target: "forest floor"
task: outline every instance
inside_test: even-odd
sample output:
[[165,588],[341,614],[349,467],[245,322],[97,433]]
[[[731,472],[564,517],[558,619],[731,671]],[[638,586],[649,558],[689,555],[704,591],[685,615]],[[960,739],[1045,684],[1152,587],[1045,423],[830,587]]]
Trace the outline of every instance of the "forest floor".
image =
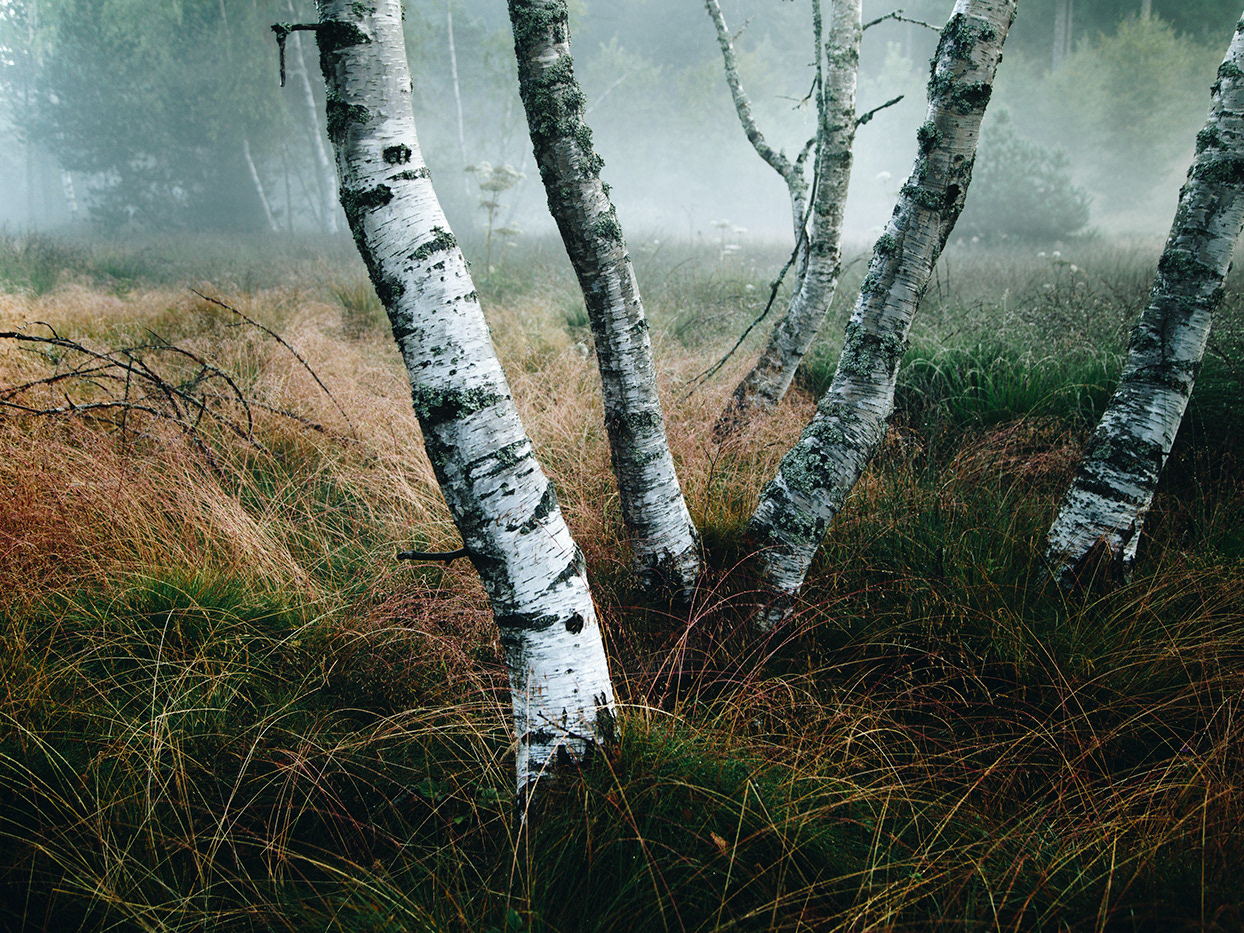
[[826,385],[865,261],[851,263],[825,336],[781,410],[720,445],[710,429],[767,325],[710,381],[696,381],[763,307],[781,251],[631,243],[653,328],[672,445],[709,568],[689,612],[647,606],[632,587],[582,300],[557,243],[535,240],[507,251],[477,281],[520,410],[588,563],[620,702],[618,748],[546,789],[540,817],[522,831],[514,817],[508,688],[487,603],[469,564],[399,565],[396,549],[451,550],[460,543],[433,482],[387,323],[348,241],[107,243],[0,236],[0,332],[0,358],[0,926],[16,930],[701,931],[734,930],[1240,930],[1244,914],[1244,281],[1234,276],[1186,423],[1164,475],[1130,581],[1113,580],[1109,567],[1069,596],[1048,581],[1042,539],[1122,360],[1128,328],[1144,303],[1160,245],[1085,241],[1061,249],[950,247],[919,312],[889,439],[831,529],[791,622],[769,641],[748,634],[752,563],[739,535],[758,496]]

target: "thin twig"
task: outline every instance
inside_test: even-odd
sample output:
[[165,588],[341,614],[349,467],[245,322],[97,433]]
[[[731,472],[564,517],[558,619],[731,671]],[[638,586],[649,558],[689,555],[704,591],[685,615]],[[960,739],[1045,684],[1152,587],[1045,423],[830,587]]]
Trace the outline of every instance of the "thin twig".
[[469,551],[464,547],[453,551],[443,552],[398,551],[395,559],[402,560],[440,562],[449,563],[461,557],[469,557]]
[[856,125],[857,129],[870,121],[876,114],[882,110],[895,105],[904,99],[904,95],[898,95],[890,100],[864,113],[856,118]]
[[771,291],[764,310],[749,325],[728,352],[714,364],[692,379],[692,384],[680,401],[686,401],[702,385],[720,371],[747,338],[754,328],[764,321],[774,305],[780,286],[786,275],[796,262],[808,239],[807,228],[815,200],[819,180],[819,172],[814,171],[806,209],[802,222],[800,235],[790,256],[776,278],[771,284]]
[[863,25],[862,30],[866,30],[872,27],[880,24],[888,20],[893,20],[899,22],[904,22],[924,27],[938,33],[941,33],[941,28],[927,22],[902,16],[903,10],[899,9],[871,21]]
[[302,356],[287,342],[280,335],[234,308],[217,299],[207,296],[193,288],[189,290],[206,301],[225,309],[236,315],[246,322],[267,334],[287,349],[299,362],[336,407],[350,427],[351,434],[357,441],[357,432],[347,412]]

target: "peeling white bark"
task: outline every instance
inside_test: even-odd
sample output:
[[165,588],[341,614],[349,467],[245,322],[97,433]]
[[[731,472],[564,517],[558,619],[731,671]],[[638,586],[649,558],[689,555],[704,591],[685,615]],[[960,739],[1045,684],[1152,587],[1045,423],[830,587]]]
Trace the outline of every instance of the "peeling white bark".
[[[754,412],[772,409],[786,394],[800,364],[821,329],[834,297],[841,268],[841,240],[843,219],[853,160],[853,144],[857,126],[855,100],[862,27],[861,0],[838,0],[833,5],[830,38],[825,44],[824,85],[818,95],[817,178],[812,209],[812,222],[806,266],[784,317],[775,327],[758,361],[735,389],[731,402],[718,423],[719,435]],[[711,13],[717,0],[707,0]],[[726,41],[721,34],[725,24],[719,25],[719,40]],[[819,3],[814,8],[819,28]],[[719,10],[714,20],[721,22]],[[802,223],[802,212],[796,222]]]
[[1148,304],[1132,334],[1128,358],[1120,382],[1086,450],[1085,457],[1049,533],[1048,559],[1062,586],[1071,587],[1092,550],[1103,547],[1126,573],[1134,560],[1143,523],[1187,405],[1208,339],[1214,311],[1221,299],[1223,282],[1244,222],[1244,22],[1237,29],[1215,83],[1208,121],[1197,137],[1197,153],[1189,171]]
[[877,240],[869,270],[847,329],[835,377],[799,442],[784,458],[774,479],[765,488],[748,530],[761,550],[763,580],[772,593],[756,624],[767,629],[785,618],[827,527],[883,439],[892,409],[897,371],[906,346],[913,317],[937,259],[963,207],[979,135],[980,122],[989,99],[1002,45],[1015,14],[1016,0],[957,0],[951,18],[943,28],[929,84],[929,111],[918,133],[920,153],[884,234]]
[[400,0],[373,0],[367,5],[346,0],[321,0],[317,35],[328,93],[328,127],[336,151],[342,204],[405,361],[426,448],[446,502],[492,603],[509,672],[517,738],[517,786],[521,796],[562,751],[577,760],[609,735],[613,696],[600,630],[588,588],[583,559],[563,521],[554,490],[536,462],[493,347],[466,264],[440,208],[419,149],[411,105],[412,86],[403,43]]
[[591,324],[602,383],[606,424],[625,523],[642,584],[687,600],[693,592],[700,568],[699,539],[683,497],[666,436],[649,333],[638,286],[615,211],[599,173],[603,162],[591,147],[591,133],[583,119],[584,96],[573,74],[565,0],[508,0],[515,39],[519,82],[537,163],[548,197],[548,203],[581,284]]

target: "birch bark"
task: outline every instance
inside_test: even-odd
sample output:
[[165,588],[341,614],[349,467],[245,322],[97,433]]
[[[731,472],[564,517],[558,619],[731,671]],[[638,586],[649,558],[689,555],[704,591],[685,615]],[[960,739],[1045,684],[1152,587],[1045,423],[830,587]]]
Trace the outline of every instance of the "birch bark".
[[613,695],[601,634],[587,584],[583,558],[563,522],[554,490],[537,464],[497,358],[464,259],[445,220],[420,153],[412,112],[412,85],[403,45],[401,0],[374,0],[366,5],[348,0],[320,0],[317,36],[327,92],[328,133],[336,152],[342,206],[379,296],[385,306],[410,377],[414,407],[440,488],[490,599],[501,636],[511,686],[517,743],[517,787],[521,797],[558,755],[578,759],[609,736]]
[[758,627],[770,628],[785,618],[828,525],[883,439],[892,409],[896,378],[914,315],[937,259],[963,207],[974,160],[981,119],[989,99],[1002,45],[1016,11],[1016,0],[957,0],[951,17],[942,31],[929,85],[927,121],[918,129],[919,155],[885,231],[875,245],[869,270],[847,328],[835,377],[798,443],[783,459],[776,476],[765,488],[748,530],[761,550],[762,576],[771,593],[757,620]]
[[[852,167],[854,138],[857,127],[855,101],[862,28],[861,0],[835,0],[831,21],[830,39],[824,44],[825,63],[823,85],[818,91],[817,151],[810,240],[806,266],[783,319],[775,327],[759,359],[735,390],[731,401],[718,423],[717,434],[722,434],[757,410],[769,410],[782,400],[793,380],[800,363],[817,336],[832,303],[841,269],[841,240],[844,211]],[[818,27],[817,55],[821,55]],[[712,10],[718,0],[707,0]],[[819,4],[814,8],[819,22]],[[803,222],[802,212],[796,222]]]
[[642,585],[664,589],[685,600],[693,591],[700,567],[699,537],[685,504],[666,436],[648,328],[637,283],[616,213],[599,173],[604,162],[591,146],[591,133],[583,119],[584,96],[572,72],[566,0],[508,0],[516,47],[520,91],[526,112],[535,155],[553,215],[582,288],[592,328],[603,391],[606,425],[623,514]]
[[1223,284],[1244,219],[1244,21],[1237,28],[1214,87],[1208,121],[1197,137],[1197,151],[1185,184],[1147,306],[1132,333],[1128,360],[1107,410],[1091,438],[1072,485],[1048,534],[1048,557],[1055,576],[1065,588],[1073,585],[1091,552],[1102,546],[1126,573],[1134,562],[1143,523],[1190,397],[1209,336],[1213,312],[1221,300]]

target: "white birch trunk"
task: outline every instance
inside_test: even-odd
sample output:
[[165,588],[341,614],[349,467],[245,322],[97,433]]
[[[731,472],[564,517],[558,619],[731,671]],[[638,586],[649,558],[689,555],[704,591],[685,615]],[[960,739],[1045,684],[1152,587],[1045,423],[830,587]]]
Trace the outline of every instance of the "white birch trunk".
[[449,509],[492,603],[509,672],[517,739],[517,787],[521,797],[558,756],[580,759],[596,744],[609,738],[613,695],[601,633],[588,588],[583,558],[563,521],[555,493],[535,459],[496,355],[466,264],[439,206],[417,141],[411,103],[412,85],[403,47],[401,0],[373,0],[367,5],[347,0],[321,0],[317,36],[328,93],[328,130],[336,151],[342,204],[405,361],[426,448]]
[[456,47],[452,13],[453,0],[446,0],[447,30],[447,41],[450,60],[452,85],[456,109],[457,125],[457,132],[461,163],[464,175],[464,189],[469,196],[470,190],[470,185],[466,175],[466,167],[468,163],[465,141],[464,119],[457,63]]
[[989,99],[1004,39],[1015,14],[1016,0],[957,0],[952,16],[943,29],[929,84],[929,111],[918,135],[920,152],[887,228],[875,245],[873,258],[847,329],[834,380],[797,445],[785,456],[774,479],[765,488],[749,529],[761,552],[763,580],[772,593],[756,624],[766,629],[785,618],[827,527],[883,439],[892,409],[896,379],[915,311],[943,247],[963,207],[974,160],[981,119]]
[[244,159],[263,210],[266,222],[271,232],[279,232],[279,226],[274,217],[271,206],[252,156],[248,138],[243,135],[242,148]]
[[648,328],[638,286],[615,211],[599,174],[603,162],[592,149],[590,130],[583,121],[584,96],[573,75],[565,0],[510,0],[509,9],[515,38],[520,90],[527,115],[535,156],[548,197],[548,203],[582,287],[594,337],[602,383],[606,425],[621,502],[638,573],[644,586],[664,589],[685,601],[694,589],[700,566],[698,535],[684,501],[666,436]]
[[[303,95],[303,110],[317,170],[316,178],[320,196],[318,208],[325,231],[332,236],[338,233],[336,173],[318,128],[319,121],[318,112],[299,33],[292,32],[288,40],[292,47],[295,66],[293,70],[298,79]],[[291,19],[296,20],[297,16],[292,0],[286,0]]]
[[834,297],[841,268],[841,239],[844,211],[852,166],[854,138],[857,126],[855,101],[862,27],[861,0],[838,0],[833,5],[830,38],[826,43],[825,85],[818,101],[817,175],[807,266],[783,318],[774,328],[758,361],[735,389],[731,402],[718,423],[717,434],[722,434],[754,412],[772,409],[786,394],[800,364],[821,329]]
[[70,221],[72,222],[76,221],[78,217],[79,207],[72,175],[70,171],[62,168],[61,172],[62,188]]
[[1215,84],[1208,121],[1197,137],[1197,153],[1190,169],[1147,306],[1131,335],[1128,360],[1113,396],[1088,445],[1072,485],[1048,534],[1048,556],[1053,572],[1064,587],[1072,586],[1093,550],[1104,549],[1125,574],[1134,562],[1143,522],[1182,419],[1207,344],[1214,310],[1222,298],[1222,287],[1244,219],[1244,27],[1238,27]]
[[1055,0],[1052,43],[1052,69],[1057,70],[1068,51],[1069,43],[1069,8],[1071,0]]

